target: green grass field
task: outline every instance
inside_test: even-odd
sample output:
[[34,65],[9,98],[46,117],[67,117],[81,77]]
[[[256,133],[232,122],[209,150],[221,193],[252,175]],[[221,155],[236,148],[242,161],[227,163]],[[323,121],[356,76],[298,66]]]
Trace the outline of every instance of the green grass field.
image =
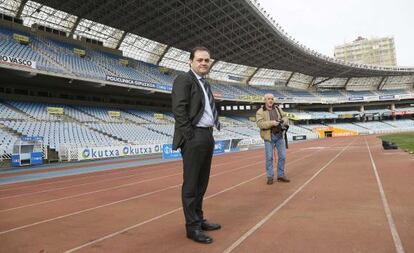
[[410,152],[414,152],[414,132],[409,132],[407,133],[389,134],[387,135],[379,136],[380,139],[393,142],[397,144],[400,149],[405,150],[409,150]]

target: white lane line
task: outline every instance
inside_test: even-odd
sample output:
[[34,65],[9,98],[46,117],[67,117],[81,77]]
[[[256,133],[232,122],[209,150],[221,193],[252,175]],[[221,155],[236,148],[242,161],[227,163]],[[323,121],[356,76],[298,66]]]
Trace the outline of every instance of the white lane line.
[[[180,175],[182,175],[182,172],[178,173],[177,173],[159,177],[148,179],[120,185],[108,188],[101,189],[73,195],[53,199],[20,206],[0,210],[0,213],[19,209],[29,207],[55,202],[57,201],[69,199],[82,196],[98,193],[121,188],[132,186],[134,185],[166,178],[175,176]],[[225,165],[232,162],[225,162],[227,163],[222,163],[214,165],[214,167]],[[247,159],[242,159],[245,160],[251,160],[256,157],[255,155],[255,157]],[[61,189],[75,187],[73,186],[68,187],[59,188]],[[229,170],[229,172],[233,171],[234,169],[233,170]],[[53,192],[53,189],[49,190]],[[90,182],[93,183],[95,182]],[[74,185],[77,186],[79,185]]]
[[[89,173],[84,174],[89,174],[81,178],[70,179],[56,180],[52,182],[42,183],[13,188],[6,189],[0,190],[0,192],[4,190],[19,190],[24,189],[30,187],[35,188],[41,185],[58,184],[58,183],[67,182],[77,181],[85,179],[89,179],[95,177],[106,177],[110,176],[110,179],[97,180],[90,182],[76,184],[72,184],[68,186],[38,191],[31,191],[17,194],[13,195],[5,196],[0,197],[0,200],[4,199],[20,197],[39,193],[43,193],[52,191],[56,190],[60,190],[77,187],[83,185],[96,184],[109,181],[112,181],[125,178],[129,178],[143,175],[152,174],[155,172],[160,172],[165,170],[165,163],[157,164],[158,165],[153,164],[148,167],[140,168],[140,171],[134,171],[133,167],[129,167],[123,168],[129,170],[117,171],[107,171],[111,173],[95,175],[88,175],[92,173],[107,172],[105,171],[97,171]],[[130,173],[132,174],[122,175],[118,177],[113,177],[113,175],[122,174],[126,173]],[[177,170],[181,171],[180,167],[176,167]],[[225,163],[219,163],[215,166],[220,165]],[[159,169],[154,171],[155,168]]]
[[[41,221],[28,224],[18,227],[13,228],[8,230],[0,231],[0,235],[2,235],[11,232],[23,229],[37,225],[49,222],[76,215],[90,211],[109,206],[133,200],[151,195],[157,193],[171,189],[181,187],[182,183],[167,187],[150,192],[145,193],[124,199],[117,201],[89,208],[78,211],[63,215],[48,219],[42,220]],[[263,163],[263,161],[259,161],[259,162],[254,163],[226,171],[225,171],[209,176],[212,177],[228,173],[234,171],[238,170],[261,163]]]
[[181,171],[180,173],[177,173],[160,177],[153,178],[130,183],[116,186],[114,187],[106,188],[82,193],[54,199],[34,203],[15,207],[7,209],[4,209],[0,210],[0,213],[11,211],[24,208],[36,206],[40,205],[54,202],[84,196],[93,194],[103,192],[114,190],[131,186],[147,182],[154,181],[175,176],[182,175]]
[[36,191],[32,191],[24,193],[13,195],[2,197],[0,197],[0,200],[12,198],[19,198],[25,196],[32,195],[49,192],[53,192],[55,191],[73,188],[78,188],[76,187],[83,186],[93,184],[97,184],[110,181],[114,181],[120,179],[125,179],[134,177],[147,174],[149,173],[142,174],[138,174],[128,175],[116,177],[110,177],[112,178],[102,180],[84,183],[62,187],[53,188],[44,190]]
[[[141,226],[148,223],[159,219],[166,216],[174,213],[182,209],[183,208],[177,208],[175,209],[170,211],[137,224],[132,225],[119,231],[112,233],[100,238],[93,240],[74,248],[68,250],[63,253],[68,253],[73,252],[91,245],[96,243],[113,237],[123,233],[127,231]],[[206,197],[203,199],[209,199],[228,191],[247,183],[256,180],[266,174],[262,173],[252,178],[240,183],[213,194]],[[310,155],[302,157],[298,159],[286,164],[286,165],[290,165],[294,163],[312,156],[319,151],[317,151]],[[264,163],[263,160],[262,162],[258,162],[260,163]]]
[[403,253],[405,252],[401,241],[394,221],[392,215],[383,187],[382,183],[379,176],[370,148],[367,141],[365,137],[364,137],[367,148],[368,148],[369,154],[371,161],[372,166],[376,179],[379,189],[384,209],[389,226],[393,239],[394,243],[397,253]]
[[[68,253],[76,251],[80,249],[96,243],[110,238],[120,234],[127,231],[138,227],[161,218],[174,213],[182,209],[182,207],[178,208],[177,208],[165,213],[142,222],[128,227],[116,232],[109,234],[105,236],[81,245],[77,247],[68,250],[63,253]],[[221,191],[204,198],[204,200],[214,197],[223,193],[231,190],[239,186],[255,180],[260,177],[263,177],[264,173],[261,174],[256,176],[233,186],[225,189]]]
[[[148,165],[152,167],[144,167],[145,165],[137,171],[133,165],[122,169],[118,169],[99,171],[67,176],[69,177],[78,176],[83,176],[80,178],[66,178],[60,179],[56,178],[38,179],[41,181],[52,179],[57,179],[50,182],[27,181],[23,183],[31,183],[30,185],[26,185],[6,188],[0,190],[0,192],[20,190],[30,188],[35,188],[41,186],[52,185],[51,188],[55,184],[67,183],[68,182],[84,180],[103,177],[111,177],[111,179],[105,179],[100,181],[96,181],[92,182],[93,183],[98,182],[102,182],[119,179],[126,177],[130,177],[140,175],[145,175],[151,173],[153,173],[155,168],[161,167],[161,169],[156,171],[159,172],[165,168],[161,165],[165,165],[164,163],[154,166]],[[1,199],[8,197],[17,196],[22,196],[22,194],[17,195],[13,195],[1,197]],[[117,177],[112,177],[121,174],[125,174],[128,173],[133,173]],[[77,184],[80,185],[90,184],[91,182]],[[34,193],[44,192],[48,190],[43,190]],[[54,189],[64,189],[64,187],[60,188],[53,188]],[[70,187],[77,186],[77,185],[71,185],[68,187]],[[84,168],[89,168],[88,166]],[[75,169],[80,169],[79,167]]]
[[222,253],[227,253],[231,252],[237,247],[251,235],[255,232],[266,222],[276,213],[282,208],[305,187],[316,177],[327,167],[343,153],[354,141],[353,142],[349,144],[345,147],[327,163],[320,169],[309,179],[293,193],[279,205],[274,209],[265,217],[243,235],[231,245],[226,249]]
[[[132,172],[136,172],[134,168],[139,167],[141,172],[145,170],[142,174],[146,174],[154,172],[153,169],[156,168],[161,167],[163,170],[166,164],[174,164],[181,161],[177,160],[178,161],[172,161],[159,164],[155,164],[139,165],[136,166],[132,165],[126,167],[119,171],[114,169],[113,170],[97,171],[74,175],[68,177],[82,175],[82,178],[71,178],[67,179],[55,180],[52,182],[41,182],[37,184],[26,185],[13,187],[9,185],[5,188],[0,188],[0,192],[13,190],[17,190],[29,188],[34,188],[40,186],[54,184],[58,184],[64,182],[69,182],[98,177],[106,177],[114,175],[128,173]],[[87,166],[83,168],[91,168],[95,167],[115,165],[124,164],[129,164],[132,162],[115,162],[117,163],[103,164],[96,166]],[[107,172],[109,173],[95,175],[96,173],[100,173],[102,172]],[[131,175],[127,175],[125,176],[139,175],[138,173],[135,173]],[[47,179],[39,179],[39,181],[49,180]],[[83,167],[77,167],[72,169],[79,169]],[[29,181],[32,183],[37,183],[37,181]],[[58,179],[56,178],[48,178],[51,179]]]
[[[117,177],[112,177],[108,179],[106,179],[90,182],[77,184],[73,184],[69,186],[60,187],[56,188],[52,188],[44,190],[38,191],[32,191],[25,193],[21,193],[19,194],[0,197],[0,200],[25,196],[32,195],[40,193],[44,193],[48,192],[72,188],[75,188],[79,186],[102,183],[105,182],[112,181],[120,179],[131,178],[138,176],[150,174],[152,174],[155,172],[162,172],[159,170],[157,171],[145,171],[141,173],[136,173],[128,175],[125,175]],[[218,166],[230,163],[228,162],[224,162],[226,163],[219,163],[214,165],[214,166]],[[177,170],[181,171],[181,169],[177,167],[176,171]],[[249,159],[253,159],[254,158],[249,158]]]

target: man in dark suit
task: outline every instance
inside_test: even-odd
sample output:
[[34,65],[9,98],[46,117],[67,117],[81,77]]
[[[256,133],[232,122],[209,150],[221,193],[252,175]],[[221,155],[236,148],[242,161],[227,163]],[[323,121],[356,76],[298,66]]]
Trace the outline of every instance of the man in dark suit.
[[175,128],[173,140],[173,150],[180,148],[183,159],[183,165],[184,169],[182,191],[182,201],[186,225],[186,232],[188,238],[200,243],[211,243],[213,239],[203,232],[222,228],[219,224],[209,223],[204,217],[202,207],[204,194],[205,194],[209,180],[210,170],[214,147],[213,129],[214,125],[220,131],[217,111],[210,86],[204,78],[209,73],[211,62],[209,49],[202,47],[196,47],[191,51],[190,58],[190,71],[179,75],[174,82],[172,92],[172,110],[175,120]]

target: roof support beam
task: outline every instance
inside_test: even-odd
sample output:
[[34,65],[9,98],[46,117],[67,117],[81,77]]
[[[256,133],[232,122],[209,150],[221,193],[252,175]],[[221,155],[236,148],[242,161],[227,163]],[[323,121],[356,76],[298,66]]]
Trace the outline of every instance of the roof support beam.
[[18,9],[18,10],[16,14],[16,18],[20,18],[23,10],[24,8],[24,7],[28,1],[29,0],[22,0]]
[[382,90],[385,85],[385,84],[388,79],[388,77],[384,76],[379,83],[377,87],[377,90]]
[[160,54],[158,61],[157,59],[156,65],[159,65],[167,52],[168,52],[171,47],[171,45],[168,45],[164,50],[161,55]]
[[316,77],[314,76],[309,84],[308,89],[309,89],[314,86],[314,83],[316,79]]
[[296,72],[292,72],[288,79],[287,80],[285,84],[286,87],[288,87],[288,84],[295,73]]
[[250,81],[259,70],[261,68],[256,68],[254,72],[253,71],[252,75],[250,75],[246,81],[246,83],[248,86]]
[[[315,86],[327,81],[332,79],[336,77],[329,77],[327,78],[326,78],[320,81],[313,84],[312,86]],[[345,71],[339,73],[337,77],[340,77],[345,74],[353,70],[351,69],[349,69]],[[348,84],[349,79],[348,77],[348,80],[346,82],[344,87],[346,87],[347,82]]]
[[313,83],[312,86],[316,86],[320,84],[329,80],[333,79],[335,77],[330,77],[326,78],[318,82]]
[[344,89],[346,90],[347,86],[348,83],[351,78],[347,78],[347,79],[344,85]]
[[79,17],[78,16],[69,34],[69,37],[72,38],[76,29],[80,22],[81,18]]
[[121,37],[118,41],[117,46],[116,44],[116,49],[119,49],[121,45],[127,34],[126,30],[125,32],[124,30],[123,33]]

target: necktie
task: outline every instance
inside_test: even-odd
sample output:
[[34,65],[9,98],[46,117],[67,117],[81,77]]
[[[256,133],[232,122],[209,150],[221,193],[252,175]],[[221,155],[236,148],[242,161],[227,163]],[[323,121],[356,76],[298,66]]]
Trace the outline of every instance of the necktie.
[[200,80],[204,87],[208,97],[210,106],[213,114],[214,120],[214,124],[219,131],[220,129],[220,123],[218,119],[218,113],[216,108],[214,99],[210,86],[205,79],[206,78],[201,78]]

